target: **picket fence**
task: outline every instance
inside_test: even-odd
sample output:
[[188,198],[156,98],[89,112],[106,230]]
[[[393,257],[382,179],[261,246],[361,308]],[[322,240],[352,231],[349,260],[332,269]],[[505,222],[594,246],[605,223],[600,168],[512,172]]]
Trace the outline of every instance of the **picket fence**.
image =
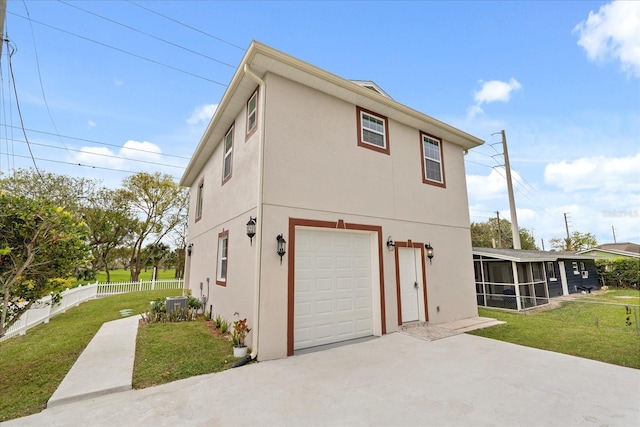
[[134,282],[93,283],[66,290],[60,294],[61,300],[56,304],[51,304],[51,296],[45,297],[33,304],[31,308],[22,314],[18,321],[14,323],[0,340],[0,342],[14,336],[26,334],[27,330],[41,323],[48,323],[50,318],[65,312],[68,308],[76,306],[85,301],[106,296],[141,291],[158,290],[183,289],[183,279],[175,279],[173,280],[154,280]]

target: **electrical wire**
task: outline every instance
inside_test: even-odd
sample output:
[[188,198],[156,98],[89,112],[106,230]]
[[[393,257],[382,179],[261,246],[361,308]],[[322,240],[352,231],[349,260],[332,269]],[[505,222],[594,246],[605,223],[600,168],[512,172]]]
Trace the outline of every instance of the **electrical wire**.
[[206,32],[170,17],[162,14],[149,8],[145,7],[134,2],[130,0],[126,0],[131,4],[149,12],[190,29],[196,32],[198,32],[209,37],[221,42],[225,43],[242,51],[244,51],[244,48],[225,40],[210,34]]
[[[45,131],[41,131],[27,128],[27,131],[41,134],[55,136],[59,136],[68,139],[95,144],[100,144],[98,145],[113,147],[121,149],[125,148],[121,145],[112,144],[104,142],[82,138],[74,137],[65,135],[61,135],[54,133]],[[181,159],[190,160],[191,157],[182,156],[164,153],[159,153],[155,151],[147,150],[140,148],[126,147],[126,151],[127,150],[137,151],[145,153],[154,154],[160,154],[165,157],[171,157]],[[14,128],[18,129],[18,127],[7,125],[0,125],[0,126],[8,128]]]
[[145,35],[154,39],[189,52],[234,69],[236,68],[236,66],[217,59],[170,41],[156,36],[133,27],[127,25],[112,19],[82,8],[76,5],[68,3],[62,0],[58,0],[58,2],[104,20],[128,29],[137,33]]
[[[94,169],[110,171],[125,173],[130,174],[137,174],[141,171],[135,171],[120,169],[104,167],[105,166],[97,166],[58,160],[39,158],[34,158],[35,160],[54,163],[70,165],[88,168],[90,169]],[[32,157],[16,154],[13,156],[21,158],[30,158]],[[180,177],[171,176],[175,181],[179,181]]]
[[218,81],[193,73],[158,61],[135,53],[130,52],[120,48],[95,40],[45,23],[29,18],[23,16],[13,12],[8,12],[6,13],[32,22],[51,29],[94,43],[99,45],[151,63],[188,75],[225,87],[228,86],[227,85]]
[[[162,163],[145,160],[135,159],[114,155],[102,153],[90,152],[85,151],[76,149],[64,148],[46,144],[34,142],[30,142],[30,145],[32,145],[55,149],[60,150],[66,149],[68,151],[83,153],[93,156],[105,157],[110,158],[121,160],[129,161],[133,161],[137,163],[143,163],[167,167],[177,168],[185,170],[185,166]],[[161,153],[152,152],[147,153],[160,154]],[[14,142],[19,142],[23,143],[23,141],[18,140]],[[74,156],[74,161],[77,160]],[[123,148],[126,150],[129,148]]]
[[12,61],[12,56],[15,51],[14,49],[9,53],[8,51],[8,62],[11,80],[13,84],[14,94],[16,102],[17,110],[20,120],[21,126],[25,140],[27,144],[28,148],[35,170],[42,180],[43,179],[42,175],[39,170],[28,139],[24,126],[24,122],[20,106],[13,70]]

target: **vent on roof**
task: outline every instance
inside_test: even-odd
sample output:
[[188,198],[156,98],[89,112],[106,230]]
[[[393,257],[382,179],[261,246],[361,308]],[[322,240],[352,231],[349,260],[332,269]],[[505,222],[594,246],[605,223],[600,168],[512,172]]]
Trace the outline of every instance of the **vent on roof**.
[[371,81],[352,80],[350,81],[354,83],[371,90],[377,93],[390,99],[392,99],[388,94],[381,89],[378,85]]

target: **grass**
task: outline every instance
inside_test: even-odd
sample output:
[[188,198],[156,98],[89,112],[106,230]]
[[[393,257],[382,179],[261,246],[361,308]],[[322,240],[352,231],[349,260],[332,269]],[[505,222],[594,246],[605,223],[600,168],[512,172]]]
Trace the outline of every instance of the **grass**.
[[[130,281],[130,270],[118,269],[116,270],[110,270],[110,278],[111,282],[126,282]],[[175,279],[175,269],[170,269],[166,270],[158,269],[158,275],[157,280],[168,280]],[[153,271],[151,268],[146,270],[142,270],[140,274],[139,280],[151,280]],[[97,273],[96,280],[101,283],[106,282],[106,273],[102,271]]]
[[[559,308],[533,313],[518,313],[492,309],[479,308],[479,315],[507,322],[505,324],[471,332],[471,334],[527,346],[586,358],[632,368],[640,369],[640,332],[636,327],[634,308],[640,323],[640,293],[636,290],[616,290],[605,293],[589,295],[579,299],[562,303]],[[625,305],[609,305],[612,303]],[[630,313],[626,312],[629,306]]]
[[[104,322],[121,318],[119,310],[132,309],[134,313],[141,313],[148,309],[150,300],[177,295],[175,290],[130,293],[89,301],[51,319],[49,323],[37,326],[29,330],[26,335],[12,338],[0,343],[0,422],[36,413],[45,408],[47,402],[82,351]],[[203,321],[151,325],[140,328],[134,376],[136,387],[144,387],[208,372],[213,372],[225,369],[235,360],[232,356],[232,345],[225,339],[206,334],[207,326]]]
[[201,320],[190,322],[149,324],[139,328],[133,378],[133,388],[143,388],[158,385],[193,376],[220,371],[230,368],[232,362],[236,360],[233,356],[232,344],[226,338],[215,338],[205,322]]

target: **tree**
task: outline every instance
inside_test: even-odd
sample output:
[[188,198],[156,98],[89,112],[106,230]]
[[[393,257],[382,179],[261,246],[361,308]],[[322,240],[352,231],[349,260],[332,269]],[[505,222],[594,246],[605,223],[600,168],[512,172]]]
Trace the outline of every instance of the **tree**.
[[[511,228],[511,224],[507,219],[502,219],[498,222],[497,218],[493,218],[483,223],[471,223],[472,247],[486,247],[513,248],[513,241]],[[535,239],[528,229],[524,228],[520,228],[519,233],[522,249],[529,249],[533,250],[538,249],[535,243]]]
[[68,211],[45,200],[0,193],[0,288],[2,292],[0,310],[0,336],[4,335],[10,326],[39,299],[51,292],[60,291],[58,278],[68,277],[76,267],[85,263],[90,250],[86,242],[87,228],[84,223],[75,219]]
[[103,268],[106,273],[106,281],[110,283],[110,272],[109,261],[113,251],[131,238],[135,225],[135,221],[130,212],[126,201],[122,199],[119,191],[102,188],[89,197],[87,207],[82,210],[82,215],[90,230],[89,243],[92,249],[92,253],[96,262],[94,267]]
[[583,233],[578,231],[574,231],[569,238],[560,238],[556,237],[549,240],[550,244],[553,249],[561,251],[579,251],[591,248],[597,246],[597,239],[591,232]]
[[143,244],[155,246],[184,220],[184,213],[187,209],[187,191],[176,184],[169,175],[157,173],[153,174],[142,172],[124,179],[121,195],[128,204],[137,219],[134,231],[134,243],[132,249],[129,267],[132,281],[138,281],[140,272],[149,261],[149,254],[143,256]]
[[5,193],[17,196],[23,196],[35,200],[47,200],[56,205],[64,208],[71,213],[74,214],[78,211],[79,207],[85,204],[89,195],[93,194],[97,185],[98,181],[85,178],[79,178],[66,176],[33,169],[18,169],[12,173],[11,177],[0,179],[0,187]]

